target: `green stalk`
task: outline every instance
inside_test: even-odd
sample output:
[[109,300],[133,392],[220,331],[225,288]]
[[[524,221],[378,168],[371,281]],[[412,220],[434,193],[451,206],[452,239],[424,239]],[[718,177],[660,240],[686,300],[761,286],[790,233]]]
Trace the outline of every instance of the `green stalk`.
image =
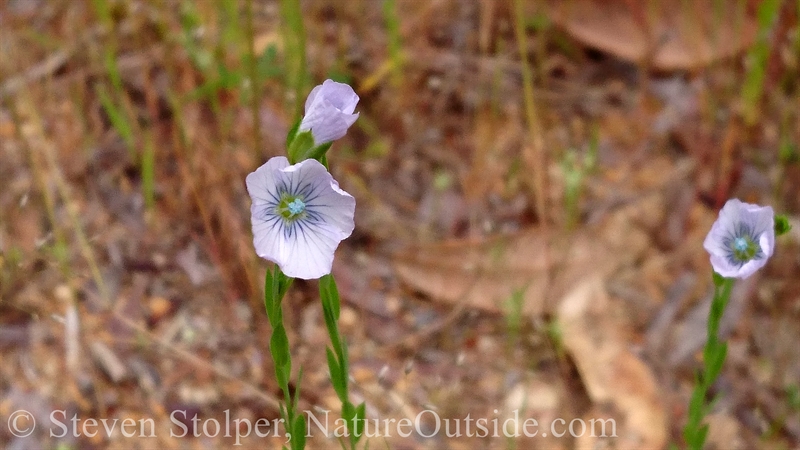
[[287,333],[283,323],[282,300],[291,284],[293,279],[284,275],[276,265],[273,270],[266,271],[264,305],[272,330],[270,338],[270,352],[275,368],[276,379],[284,397],[284,402],[281,406],[281,413],[286,431],[290,436],[289,442],[293,450],[301,450],[305,448],[306,425],[303,415],[298,412],[299,390],[302,377],[302,370],[299,372],[295,395],[292,396],[289,387],[292,365]]
[[708,320],[707,331],[707,341],[703,353],[704,357],[702,370],[697,376],[694,390],[690,401],[688,421],[684,429],[684,438],[688,447],[693,450],[702,450],[708,432],[708,425],[701,423],[712,407],[706,398],[709,390],[718,377],[727,355],[727,344],[719,339],[719,328],[735,279],[731,278],[726,278],[714,273],[714,279],[715,289]]
[[363,430],[359,430],[359,424],[365,421],[365,403],[355,406],[349,400],[349,360],[346,343],[343,339],[338,327],[338,321],[340,313],[340,299],[334,278],[330,273],[322,277],[319,282],[320,294],[326,326],[331,342],[331,348],[326,348],[331,381],[342,405],[341,415],[347,427],[347,433],[351,450],[355,450],[356,446],[362,435]]

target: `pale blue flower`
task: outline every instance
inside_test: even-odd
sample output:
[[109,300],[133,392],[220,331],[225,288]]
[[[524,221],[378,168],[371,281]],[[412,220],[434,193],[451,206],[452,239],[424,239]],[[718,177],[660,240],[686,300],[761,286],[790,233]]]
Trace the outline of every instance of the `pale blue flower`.
[[341,188],[322,164],[310,158],[291,166],[284,156],[272,158],[246,178],[247,189],[252,199],[251,217],[256,253],[261,257],[276,263],[286,276],[304,279],[316,279],[330,273],[335,251],[340,242],[351,234],[354,228],[355,199]]
[[359,115],[353,112],[360,98],[349,85],[333,81],[329,79],[312,89],[307,98],[305,105],[305,114],[298,129],[300,132],[311,131],[316,146],[331,142],[344,136],[351,125],[355,122]]
[[774,210],[769,206],[761,206],[742,202],[737,199],[731,199],[724,206],[720,212],[719,217],[712,227],[704,242],[704,247],[710,254],[710,260],[714,271],[725,277],[736,278],[747,278],[766,264],[767,260],[772,256],[775,244],[774,217]]

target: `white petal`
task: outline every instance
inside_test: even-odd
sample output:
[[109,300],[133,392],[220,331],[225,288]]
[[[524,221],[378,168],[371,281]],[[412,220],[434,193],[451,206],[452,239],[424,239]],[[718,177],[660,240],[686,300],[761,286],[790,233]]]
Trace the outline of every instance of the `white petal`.
[[739,278],[744,279],[749,277],[766,264],[768,258],[761,258],[752,260],[744,264],[739,270],[736,276]]
[[324,102],[323,104],[309,112],[303,119],[299,128],[300,131],[311,131],[316,145],[319,145],[336,140],[344,136],[349,128],[358,118],[359,114],[346,114],[333,107],[330,103]]
[[735,222],[728,217],[722,218],[722,211],[719,218],[712,225],[712,227],[705,239],[703,245],[706,250],[713,255],[724,256],[728,254],[729,250],[724,244],[724,240],[735,233]]
[[246,186],[254,204],[262,204],[266,202],[271,202],[277,196],[275,173],[276,171],[289,166],[288,158],[281,156],[272,158],[246,177]]
[[321,217],[324,222],[332,227],[337,233],[340,239],[344,239],[350,236],[354,229],[354,222],[355,200],[351,195],[340,189],[335,181],[331,180],[327,187],[320,189],[319,194],[313,199],[307,203],[308,210]]
[[267,220],[257,219],[255,215],[251,216],[252,222],[252,227],[254,238],[254,245],[257,255],[273,262],[279,265],[283,264],[283,248],[282,244],[283,236],[283,223],[281,218],[276,213],[271,220]]
[[323,121],[319,122],[316,126],[312,126],[311,131],[314,138],[315,144],[319,145],[339,139],[346,135],[347,130],[355,121],[358,117],[358,114],[354,115],[346,115],[336,112],[331,112]]
[[349,85],[343,83],[339,83],[329,79],[322,84],[322,93],[327,101],[340,111],[347,114],[352,114],[359,100],[359,97]]
[[335,251],[341,240],[339,234],[336,230],[324,223],[303,223],[299,220],[296,224],[296,233],[291,239],[285,240],[286,259],[279,266],[287,276],[309,280],[319,278],[331,272]]
[[[294,166],[302,166],[296,173],[300,176],[297,185],[304,187],[306,191],[312,193],[304,200],[308,213],[321,218],[323,222],[329,225],[341,241],[350,235],[354,228],[354,220],[355,200],[351,195],[339,188],[338,184],[322,164],[315,160],[306,160]],[[292,170],[288,168],[284,171]]]
[[273,262],[280,263],[280,251],[277,238],[281,231],[281,221],[274,209],[280,200],[280,193],[278,189],[280,169],[289,166],[288,160],[284,156],[273,157],[255,171],[249,174],[246,178],[247,189],[252,199],[251,212],[251,219],[254,238],[254,246],[258,255]]
[[739,200],[734,198],[727,201],[726,203],[720,211],[718,220],[727,224],[734,224],[740,220],[741,214],[742,209],[744,204]]
[[775,238],[774,227],[773,230],[762,233],[759,239],[759,245],[764,255],[764,259],[768,259],[772,256],[774,252],[775,242]]
[[[305,103],[305,114],[308,114],[309,110],[313,108],[314,102],[323,86],[321,85],[316,85],[310,92]],[[322,98],[320,96],[320,101]]]
[[739,273],[740,268],[731,264],[725,256],[713,254],[710,256],[710,260],[713,270],[719,274],[724,277],[737,277]]
[[759,207],[756,205],[752,205],[757,207],[758,209],[751,212],[755,217],[752,220],[754,224],[754,231],[757,236],[767,236],[769,241],[768,246],[770,250],[768,256],[772,256],[772,250],[774,246],[774,212],[773,208],[769,206],[763,207]]

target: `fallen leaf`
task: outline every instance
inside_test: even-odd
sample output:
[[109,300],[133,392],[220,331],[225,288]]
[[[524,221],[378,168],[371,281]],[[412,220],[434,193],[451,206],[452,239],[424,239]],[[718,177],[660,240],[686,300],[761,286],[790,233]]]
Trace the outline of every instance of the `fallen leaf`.
[[667,419],[658,383],[649,367],[629,350],[620,326],[613,318],[619,315],[611,311],[613,307],[600,276],[592,276],[578,284],[563,300],[559,306],[557,316],[562,332],[564,349],[572,356],[590,399],[597,405],[611,404],[622,418],[616,424],[618,437],[611,437],[610,431],[604,438],[601,433],[585,433],[577,440],[576,448],[602,448],[600,439],[614,439],[614,448],[664,448],[668,434]]
[[[534,229],[514,235],[482,240],[455,241],[417,247],[395,258],[395,268],[400,278],[412,288],[428,295],[433,299],[451,303],[465,302],[469,306],[497,313],[508,311],[507,301],[518,291],[522,292],[522,313],[527,314],[540,314],[544,308],[544,300],[549,282],[549,274],[555,263],[547,258],[546,251],[556,237]],[[573,246],[575,251],[583,253],[563,257],[575,263],[590,260],[588,247],[589,241]],[[575,235],[575,241],[586,241],[582,235]]]
[[461,303],[494,313],[504,313],[513,310],[512,301],[516,294],[521,302],[520,312],[525,315],[540,315],[548,309],[548,301],[555,301],[589,272],[605,277],[637,259],[648,246],[648,236],[636,226],[636,215],[648,209],[644,204],[656,202],[656,208],[663,208],[658,196],[652,196],[630,208],[624,208],[614,213],[604,223],[571,234],[533,229],[511,235],[481,240],[461,240],[413,247],[395,256],[394,267],[400,279],[410,287],[429,296],[434,300],[450,303]]
[[547,6],[550,19],[563,28],[576,39],[586,44],[624,59],[636,62],[648,62],[653,68],[661,70],[683,70],[701,67],[718,60],[734,56],[750,46],[754,40],[757,28],[753,10],[746,4],[725,4],[715,11],[714,3],[703,0],[673,0],[657,2],[638,2],[626,0],[599,1],[595,0],[576,0],[565,2],[551,0]]
[[609,199],[601,218],[573,233],[535,228],[513,234],[482,239],[451,240],[441,243],[416,245],[393,255],[393,266],[399,279],[409,287],[437,301],[477,308],[494,313],[517,311],[513,301],[521,301],[519,312],[528,316],[541,314],[549,310],[578,282],[590,274],[605,278],[640,259],[650,246],[649,230],[660,225],[667,216],[667,187],[687,181],[694,167],[689,160],[667,167],[656,159],[635,171],[650,180],[628,194],[624,201]]

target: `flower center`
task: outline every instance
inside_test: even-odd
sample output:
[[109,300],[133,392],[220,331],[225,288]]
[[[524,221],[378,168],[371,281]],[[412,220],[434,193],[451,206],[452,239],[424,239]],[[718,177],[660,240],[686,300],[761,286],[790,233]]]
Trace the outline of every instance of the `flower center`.
[[292,202],[288,203],[287,207],[289,211],[291,217],[292,217],[301,213],[305,210],[305,205],[303,201],[296,197]]
[[306,205],[301,198],[285,193],[281,195],[281,199],[277,207],[277,211],[285,220],[296,220],[301,218],[305,215],[306,209]]
[[730,247],[732,251],[734,259],[741,262],[746,262],[752,260],[761,250],[760,246],[748,236],[742,236],[734,239],[730,242]]

